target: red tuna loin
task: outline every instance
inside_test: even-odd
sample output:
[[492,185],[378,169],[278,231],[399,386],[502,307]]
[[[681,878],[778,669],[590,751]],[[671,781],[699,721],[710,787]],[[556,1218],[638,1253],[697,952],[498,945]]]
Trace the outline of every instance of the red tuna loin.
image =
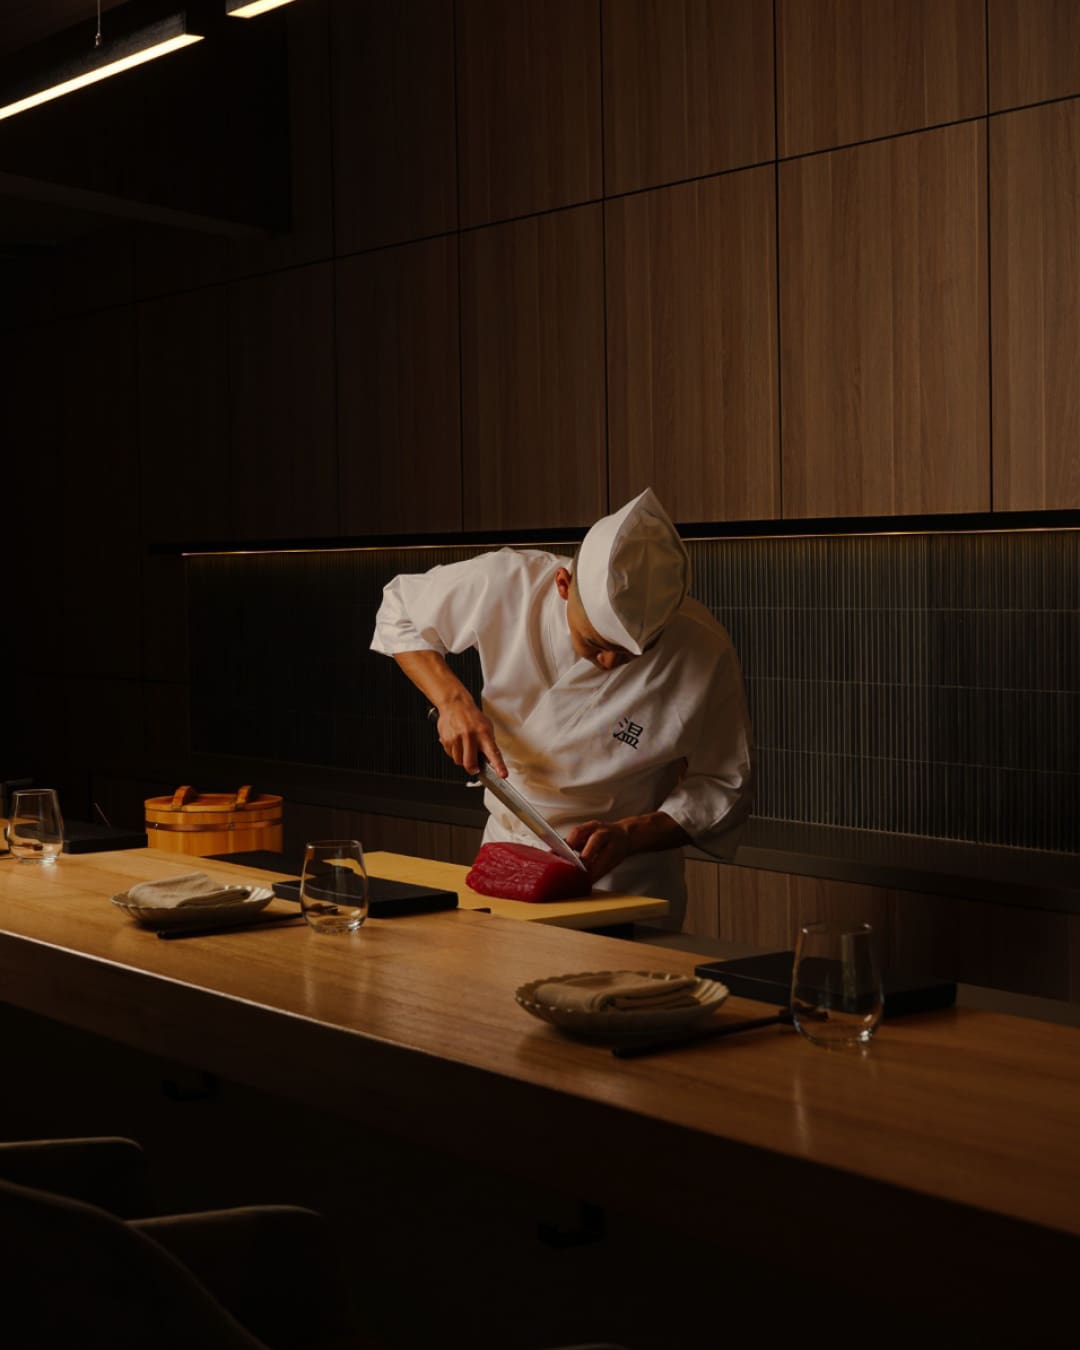
[[466,878],[467,886],[484,895],[530,902],[538,902],[577,898],[588,895],[591,889],[590,880],[584,871],[561,859],[549,850],[517,843],[500,842],[483,844]]

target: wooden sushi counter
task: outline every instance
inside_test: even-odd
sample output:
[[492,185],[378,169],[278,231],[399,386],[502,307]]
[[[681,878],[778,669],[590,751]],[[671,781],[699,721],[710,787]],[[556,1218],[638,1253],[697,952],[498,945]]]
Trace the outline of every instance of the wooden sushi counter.
[[[1080,1030],[962,1007],[886,1022],[866,1053],[822,1051],[780,1027],[639,1060],[615,1059],[606,1045],[569,1039],[517,1006],[514,990],[531,980],[560,973],[620,969],[692,972],[695,955],[467,909],[369,922],[355,936],[325,937],[297,924],[161,942],[109,902],[113,894],[191,863],[174,855],[137,851],[61,857],[53,868],[0,862],[0,992],[10,1005],[334,1113],[340,1117],[666,1224],[767,1263],[780,1285],[786,1269],[903,1302],[938,1327],[944,1317],[1030,1331],[1032,1344],[1057,1344],[1037,1329],[1069,1302],[1080,1251]],[[369,859],[376,874],[440,884],[455,870],[376,854]],[[767,1009],[732,996],[716,1016],[742,1020]]]

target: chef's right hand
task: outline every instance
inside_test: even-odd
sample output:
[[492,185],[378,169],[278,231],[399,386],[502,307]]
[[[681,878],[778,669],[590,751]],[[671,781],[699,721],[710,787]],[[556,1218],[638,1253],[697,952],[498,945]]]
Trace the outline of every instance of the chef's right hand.
[[440,710],[437,727],[440,741],[444,750],[454,762],[474,776],[479,772],[479,755],[483,755],[502,779],[508,777],[508,772],[495,739],[491,720],[473,703],[466,704],[460,700],[446,703]]

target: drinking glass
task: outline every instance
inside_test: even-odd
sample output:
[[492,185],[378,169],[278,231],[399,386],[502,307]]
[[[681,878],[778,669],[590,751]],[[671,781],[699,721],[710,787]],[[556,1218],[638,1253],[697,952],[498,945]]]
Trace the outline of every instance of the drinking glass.
[[308,925],[321,935],[356,932],[366,919],[368,912],[368,883],[361,845],[357,840],[329,840],[306,843],[300,886],[301,907]]
[[9,846],[14,857],[20,861],[50,865],[55,863],[63,844],[63,823],[56,791],[52,789],[21,789],[12,793],[10,815],[7,828]]
[[792,983],[791,1006],[795,1027],[814,1044],[830,1047],[864,1045],[870,1040],[882,1018],[883,991],[873,946],[873,933],[870,924],[834,920],[807,924],[801,928],[796,950]]

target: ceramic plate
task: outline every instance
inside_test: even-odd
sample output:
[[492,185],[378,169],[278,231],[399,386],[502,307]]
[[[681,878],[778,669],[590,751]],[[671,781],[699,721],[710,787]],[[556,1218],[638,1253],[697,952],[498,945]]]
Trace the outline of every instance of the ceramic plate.
[[192,904],[165,907],[157,906],[142,906],[130,900],[126,892],[112,896],[112,902],[146,927],[155,928],[210,925],[216,922],[232,922],[258,912],[266,906],[272,897],[272,891],[269,887],[236,885],[225,888],[226,894],[214,903]]
[[[537,990],[545,984],[560,983],[609,972],[580,972],[575,974],[544,977],[522,986],[514,992],[516,1000],[527,1012],[563,1030],[576,1035],[611,1039],[623,1036],[635,1036],[691,1026],[712,1014],[729,995],[726,985],[707,979],[699,979],[688,990],[696,999],[695,1005],[681,1008],[589,1011],[569,1010],[555,1007],[537,997]],[[637,970],[635,974],[662,982],[678,978],[670,973]]]

